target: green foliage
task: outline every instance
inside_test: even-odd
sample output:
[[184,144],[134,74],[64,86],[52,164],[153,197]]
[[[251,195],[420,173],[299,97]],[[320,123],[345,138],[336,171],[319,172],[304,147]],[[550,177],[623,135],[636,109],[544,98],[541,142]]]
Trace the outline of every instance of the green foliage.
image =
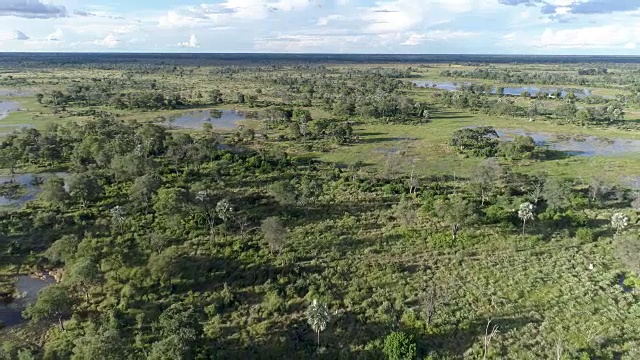
[[570,195],[570,185],[566,180],[559,178],[552,177],[548,177],[544,184],[543,191],[542,195],[550,209],[560,209],[564,208],[569,205]]
[[383,351],[387,359],[392,360],[410,360],[417,359],[417,346],[413,336],[403,332],[393,332],[385,337]]
[[53,263],[65,263],[70,261],[74,256],[80,241],[79,237],[72,235],[63,235],[60,239],[56,240],[47,250],[44,255]]
[[450,146],[454,147],[461,153],[481,157],[490,157],[495,155],[499,143],[497,139],[498,135],[494,128],[490,127],[477,127],[473,128],[465,128],[457,130],[454,132],[449,142]]
[[[493,84],[474,84],[452,93],[412,87],[406,79],[433,73],[432,65],[379,67],[272,65],[191,67],[163,64],[95,64],[76,73],[77,64],[67,64],[69,72],[32,70],[25,61],[28,87],[47,89],[42,106],[25,96],[24,107],[36,109],[12,116],[34,115],[36,127],[5,136],[0,146],[5,172],[45,172],[70,170],[71,196],[65,197],[64,182],[56,178],[38,201],[0,212],[0,294],[15,294],[16,277],[44,270],[60,271],[66,294],[44,295],[26,311],[34,320],[12,329],[0,329],[0,343],[16,340],[10,358],[34,356],[47,359],[94,358],[150,359],[267,358],[382,358],[388,329],[405,328],[395,352],[415,358],[418,346],[436,360],[481,355],[484,318],[493,317],[502,330],[489,355],[518,359],[554,359],[556,342],[561,338],[566,358],[575,358],[583,350],[594,358],[610,358],[615,351],[633,359],[640,347],[635,335],[640,324],[627,288],[637,283],[636,214],[606,183],[590,183],[574,178],[579,167],[590,163],[608,170],[634,169],[634,159],[601,157],[540,158],[530,137],[499,143],[491,131],[459,140],[468,147],[463,154],[501,156],[489,159],[459,158],[444,144],[456,129],[481,123],[544,132],[548,121],[568,122],[553,111],[563,102],[539,94],[537,100],[492,95]],[[240,112],[251,106],[256,115],[242,130],[216,133],[213,126],[193,131],[172,130],[151,123],[178,113],[124,110],[177,107],[174,91],[189,108],[237,101],[236,93],[244,94]],[[572,99],[595,121],[633,128],[613,99]],[[513,64],[479,69],[520,82],[533,73]],[[630,224],[614,239],[608,219],[617,211],[628,215]],[[562,186],[543,183],[529,175],[543,169],[568,178]],[[142,93],[164,93],[165,102],[140,103]],[[534,202],[537,216],[518,217],[519,205]],[[327,346],[316,350],[310,343],[322,335]],[[469,109],[462,113],[444,110],[441,105]],[[26,187],[12,186],[16,197],[28,192]],[[609,75],[615,84],[619,72],[632,72],[621,67]],[[60,312],[65,331],[53,328]],[[526,236],[515,235],[526,218]],[[396,152],[386,157],[379,146]],[[532,117],[531,124],[512,117]],[[8,73],[0,77],[0,85],[8,82]],[[625,107],[637,102],[628,95]],[[40,126],[52,120],[61,125]]]
[[90,202],[97,200],[102,195],[103,189],[95,175],[88,173],[81,173],[73,176],[69,181],[69,193],[73,199],[80,202],[86,206]]
[[45,181],[42,187],[42,190],[39,196],[40,199],[53,205],[60,205],[69,199],[69,195],[65,189],[65,183],[64,179],[54,176],[52,176]]
[[286,230],[283,225],[279,218],[275,217],[271,217],[264,219],[261,225],[261,229],[264,236],[269,246],[269,248],[272,254],[281,252],[285,244],[286,236]]
[[24,316],[35,321],[48,320],[57,320],[61,330],[64,330],[62,319],[72,314],[73,299],[70,293],[70,289],[62,285],[52,285],[40,291],[37,301],[29,306],[24,312]]
[[544,148],[540,147],[535,143],[534,139],[529,136],[516,136],[513,140],[500,143],[497,151],[498,155],[509,160],[536,159],[543,159],[545,156],[545,152]]

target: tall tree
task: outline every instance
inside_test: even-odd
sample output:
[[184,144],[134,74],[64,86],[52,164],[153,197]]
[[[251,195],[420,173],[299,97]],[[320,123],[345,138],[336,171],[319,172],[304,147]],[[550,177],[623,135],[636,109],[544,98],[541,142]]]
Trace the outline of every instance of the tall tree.
[[275,217],[269,217],[262,221],[261,229],[265,238],[267,241],[271,254],[278,253],[283,249],[286,237],[286,230],[282,224],[279,218]]
[[317,344],[320,348],[320,332],[324,331],[327,327],[331,317],[328,309],[326,304],[320,302],[316,299],[314,299],[308,308],[306,312],[307,319],[308,323],[311,327],[317,334]]
[[46,320],[57,320],[59,325],[60,329],[64,331],[63,319],[72,313],[73,300],[70,289],[63,285],[55,284],[47,287],[40,291],[37,299],[35,303],[29,305],[23,313],[25,316],[35,321]]

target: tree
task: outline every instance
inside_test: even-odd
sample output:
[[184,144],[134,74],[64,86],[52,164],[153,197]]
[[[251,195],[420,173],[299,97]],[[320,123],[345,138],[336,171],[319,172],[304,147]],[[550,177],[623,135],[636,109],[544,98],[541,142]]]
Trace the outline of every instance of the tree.
[[439,201],[435,205],[435,210],[437,214],[447,220],[451,224],[453,240],[457,240],[457,236],[460,230],[461,226],[474,222],[477,216],[476,213],[476,208],[473,203],[463,199],[461,196],[457,195],[449,199]]
[[102,330],[96,331],[90,328],[85,334],[74,342],[73,354],[70,360],[87,360],[91,359],[110,360],[119,360],[128,358],[130,350],[129,346],[116,330]]
[[55,284],[47,287],[41,290],[35,303],[29,305],[23,313],[25,316],[35,321],[57,319],[60,329],[64,331],[63,319],[72,314],[73,299],[70,295],[70,291],[65,285]]
[[80,201],[83,206],[86,206],[88,202],[94,201],[102,195],[103,189],[94,175],[89,173],[81,173],[73,176],[69,181],[69,193],[73,199]]
[[388,360],[413,360],[417,358],[417,346],[415,340],[412,335],[410,335],[404,332],[393,332],[385,337],[383,348],[383,352]]
[[275,217],[269,217],[262,221],[261,229],[265,238],[267,241],[271,254],[280,252],[283,248],[286,238],[286,230],[282,224],[279,218]]
[[131,153],[120,156],[115,156],[112,160],[110,166],[111,170],[117,179],[121,181],[125,181],[133,179],[146,173],[151,173],[157,165],[152,160],[135,153]]
[[54,263],[58,263],[63,264],[69,262],[74,256],[77,250],[80,240],[77,236],[73,235],[64,235],[56,241],[48,248],[44,254],[46,258],[50,261]]
[[523,231],[522,229],[523,237],[525,234],[525,228],[527,221],[532,220],[533,220],[534,216],[534,209],[535,209],[534,205],[528,202],[524,202],[526,203],[521,204],[518,211],[518,216],[523,223]]
[[330,320],[330,314],[326,304],[320,302],[316,299],[314,299],[311,304],[306,311],[306,315],[308,323],[311,327],[317,334],[317,340],[318,348],[320,345],[320,332],[325,330]]
[[145,157],[163,155],[166,149],[165,143],[168,136],[166,128],[157,124],[145,123],[136,131],[139,152]]
[[175,168],[177,174],[183,166],[188,169],[189,162],[187,160],[195,151],[195,141],[189,134],[182,132],[172,134],[172,138],[168,141],[167,148],[167,154],[172,161]]
[[0,167],[9,169],[10,174],[14,174],[21,157],[20,150],[12,146],[0,148]]
[[228,199],[222,199],[216,203],[215,212],[218,218],[219,218],[226,224],[228,220],[230,220],[233,215],[233,208],[230,203]]
[[152,277],[156,279],[162,285],[168,282],[169,286],[173,286],[173,280],[181,275],[183,268],[182,253],[178,247],[174,246],[170,246],[160,253],[158,254],[152,254],[148,262],[148,267],[151,273]]
[[502,174],[503,170],[499,163],[493,158],[491,158],[484,161],[476,168],[471,177],[472,188],[477,192],[481,201],[481,205],[484,206],[485,202],[489,199],[497,184]]
[[589,185],[589,197],[592,202],[600,201],[604,200],[605,195],[610,191],[610,189],[602,178],[597,177],[592,179],[591,183]]
[[[210,234],[214,235],[214,232],[216,221],[219,216],[219,211],[226,219],[231,215],[232,209],[228,201],[219,201],[216,203],[215,193],[208,189],[204,188],[200,185],[196,185],[193,190],[195,193],[194,199],[193,199],[196,206],[199,210],[198,214],[204,218],[209,228]],[[196,190],[199,188],[203,190]]]
[[46,180],[42,186],[41,192],[38,197],[43,201],[47,202],[53,205],[61,204],[68,200],[69,196],[65,188],[65,183],[64,179],[56,176],[52,176]]
[[213,105],[219,104],[223,102],[223,95],[221,91],[217,89],[213,89],[210,93],[209,91],[209,103]]
[[612,216],[611,221],[611,226],[616,230],[616,234],[619,235],[622,231],[628,227],[629,223],[629,217],[626,215],[622,213],[616,213]]
[[640,191],[635,191],[633,195],[633,199],[631,203],[631,207],[637,211],[640,212]]
[[161,180],[159,176],[155,174],[147,174],[136,178],[134,182],[129,190],[129,199],[134,203],[142,205],[142,207],[147,208],[155,196],[157,192],[161,185]]
[[156,214],[162,222],[162,223],[170,228],[176,228],[180,223],[182,221],[185,209],[187,194],[185,190],[180,188],[163,188],[158,191],[153,208]]
[[296,203],[296,189],[292,186],[290,182],[286,181],[279,181],[270,185],[268,189],[269,194],[277,201],[282,205],[292,205]]
[[542,196],[545,200],[548,206],[552,209],[560,209],[565,207],[569,204],[569,200],[571,192],[569,185],[565,180],[558,178],[552,177],[548,177],[545,182],[543,188],[543,192]]
[[123,207],[119,205],[117,205],[110,209],[109,212],[111,216],[111,222],[112,228],[115,231],[121,232],[125,226],[127,218],[126,217],[127,215]]
[[586,125],[590,123],[594,120],[593,116],[589,110],[587,109],[580,109],[576,114],[576,118],[577,122],[581,125]]
[[65,278],[64,280],[67,285],[80,287],[83,291],[85,295],[86,301],[89,301],[89,289],[94,285],[98,284],[102,279],[102,275],[94,259],[86,258],[82,258],[75,261],[65,273]]
[[497,139],[498,135],[495,129],[491,127],[478,127],[476,128],[465,128],[457,130],[453,134],[449,142],[450,146],[457,148],[459,152],[481,157],[489,157],[495,155],[497,147],[499,143]]
[[412,226],[415,222],[417,218],[417,210],[415,202],[403,195],[400,200],[400,202],[393,207],[395,217],[403,226],[408,227]]
[[529,136],[516,136],[513,141],[503,142],[498,146],[498,153],[500,156],[510,160],[533,159],[539,159],[543,157],[544,153],[544,148],[538,147],[533,138]]
[[191,359],[195,358],[196,352],[199,347],[203,333],[203,329],[199,319],[200,316],[192,306],[182,303],[175,303],[168,308],[159,316],[158,321],[155,325],[155,331],[161,340],[153,344],[149,359]]

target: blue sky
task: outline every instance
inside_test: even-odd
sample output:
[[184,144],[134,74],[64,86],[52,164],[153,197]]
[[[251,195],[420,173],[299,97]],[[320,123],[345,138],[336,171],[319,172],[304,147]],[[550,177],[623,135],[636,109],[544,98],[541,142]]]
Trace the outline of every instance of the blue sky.
[[189,52],[313,52],[336,53],[447,53],[546,54],[640,54],[640,0],[215,0],[154,0],[0,0],[0,51],[90,51]]

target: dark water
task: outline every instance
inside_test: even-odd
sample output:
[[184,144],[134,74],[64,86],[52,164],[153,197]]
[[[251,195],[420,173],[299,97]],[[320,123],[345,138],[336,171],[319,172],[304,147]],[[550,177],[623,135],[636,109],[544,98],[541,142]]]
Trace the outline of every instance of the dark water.
[[[539,93],[551,94],[557,91],[561,91],[561,96],[565,97],[568,93],[573,92],[577,98],[584,98],[591,95],[591,91],[588,89],[570,89],[548,88],[540,88],[532,86],[525,86],[523,87],[504,87],[504,94],[512,96],[520,96],[525,92],[527,92],[533,96]],[[415,85],[420,87],[431,88],[450,91],[458,91],[462,87],[471,84],[468,82],[463,82],[459,83],[455,82],[434,82],[427,80],[411,80]],[[492,94],[496,94],[498,90],[495,86],[492,90]]]
[[48,173],[36,174],[29,173],[25,174],[18,174],[14,175],[0,176],[0,184],[5,185],[14,183],[20,186],[15,196],[0,195],[0,206],[18,206],[22,205],[28,201],[35,199],[40,192],[40,186],[39,182],[44,182],[48,177],[55,176],[65,178],[70,175],[67,173]]
[[618,285],[622,288],[625,293],[631,293],[633,290],[633,288],[626,285],[625,284],[626,277],[624,274],[620,274],[618,277]]
[[8,304],[0,304],[0,323],[6,326],[12,326],[22,324],[25,320],[22,316],[22,312],[27,306],[35,301],[40,290],[50,285],[55,283],[55,279],[50,276],[46,276],[43,278],[38,278],[24,275],[26,276],[19,276],[15,285],[15,296],[12,302]]
[[177,128],[192,129],[201,129],[204,123],[210,123],[214,128],[229,129],[233,129],[237,127],[239,121],[246,120],[247,118],[246,114],[242,112],[234,110],[200,110],[196,111],[193,111],[177,116],[165,122],[169,126]]
[[596,156],[615,156],[626,155],[637,152],[640,157],[640,140],[631,140],[619,138],[610,139],[593,136],[580,136],[570,135],[564,136],[555,134],[530,132],[520,129],[497,129],[498,135],[503,139],[508,140],[513,139],[516,135],[532,137],[537,144],[541,146],[545,146],[552,150],[565,152],[572,155],[589,157]]

